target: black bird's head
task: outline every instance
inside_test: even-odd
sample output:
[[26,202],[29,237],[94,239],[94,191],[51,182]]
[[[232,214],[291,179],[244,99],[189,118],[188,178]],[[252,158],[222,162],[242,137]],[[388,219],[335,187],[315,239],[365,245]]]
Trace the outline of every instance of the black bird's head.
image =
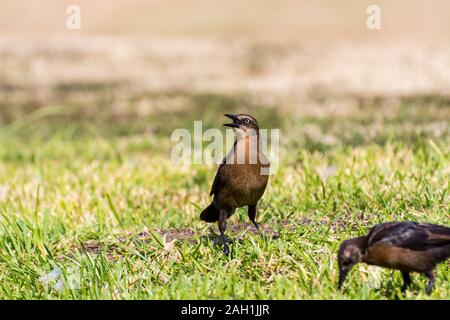
[[223,125],[235,129],[236,136],[244,136],[257,135],[259,131],[258,123],[255,118],[247,114],[225,114],[223,115],[229,118],[234,122],[225,124]]
[[338,255],[339,275],[339,279],[338,288],[340,289],[345,280],[346,276],[353,266],[362,261],[363,255],[363,244],[362,240],[366,237],[359,237],[344,241],[341,245],[339,249]]

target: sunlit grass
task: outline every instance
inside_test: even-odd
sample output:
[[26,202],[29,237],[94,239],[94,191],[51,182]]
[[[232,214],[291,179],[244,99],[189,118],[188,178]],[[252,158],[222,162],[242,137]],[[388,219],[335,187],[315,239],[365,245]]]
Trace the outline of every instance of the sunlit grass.
[[[370,136],[364,134],[362,119],[335,122],[318,118],[306,119],[294,116],[282,120],[263,117],[264,109],[252,109],[265,127],[281,127],[283,140],[281,168],[270,180],[269,186],[259,206],[258,220],[278,234],[277,238],[255,234],[250,228],[228,233],[231,242],[232,258],[225,257],[213,234],[216,226],[203,224],[197,217],[210,200],[208,193],[216,168],[201,165],[177,166],[170,161],[170,138],[164,130],[148,133],[131,130],[131,134],[107,134],[98,127],[71,121],[65,129],[56,128],[47,135],[24,136],[21,129],[6,127],[1,131],[0,172],[0,297],[7,299],[46,299],[50,298],[95,299],[377,299],[395,298],[401,285],[401,277],[394,272],[361,265],[352,272],[342,292],[336,290],[336,253],[340,242],[347,238],[365,233],[373,224],[393,220],[411,220],[449,225],[449,134],[444,130],[438,137],[429,132],[416,130],[434,122],[434,112],[422,113],[420,120],[402,112],[391,118],[379,114],[381,128]],[[450,289],[448,263],[439,266],[436,289],[430,298],[447,299]],[[428,298],[424,292],[425,281],[418,276],[405,298]],[[212,125],[220,126],[225,107],[202,112]],[[190,228],[192,234],[174,241],[163,236],[165,230],[175,232]],[[248,223],[245,211],[240,210],[229,220],[230,224]],[[177,118],[177,126],[191,127],[191,120]],[[318,127],[309,133],[304,127],[315,122]],[[412,129],[404,129],[404,123],[418,122]],[[46,122],[38,122],[37,133]],[[327,142],[326,135],[333,135],[334,139]],[[79,137],[73,133],[78,130],[82,133]]]
[[[11,37],[0,42],[0,299],[391,299],[396,297],[402,282],[399,273],[361,265],[351,271],[342,293],[336,289],[337,275],[336,255],[339,244],[346,238],[364,234],[373,224],[395,220],[410,220],[450,225],[450,139],[449,58],[447,45],[426,46],[326,44],[322,46],[290,42],[286,44],[217,41],[210,39],[141,39],[92,37],[24,40]],[[208,195],[217,167],[202,165],[176,165],[170,161],[172,131],[178,128],[193,129],[193,121],[202,120],[203,129],[223,127],[223,113],[247,112],[255,116],[263,128],[281,129],[280,165],[259,205],[257,219],[264,225],[265,236],[255,233],[242,208],[229,221],[231,258],[224,257],[217,235],[217,226],[201,222],[198,215],[211,199]],[[417,275],[405,298],[449,299],[450,275],[448,262],[439,265],[435,292],[429,297],[424,294],[425,280]]]

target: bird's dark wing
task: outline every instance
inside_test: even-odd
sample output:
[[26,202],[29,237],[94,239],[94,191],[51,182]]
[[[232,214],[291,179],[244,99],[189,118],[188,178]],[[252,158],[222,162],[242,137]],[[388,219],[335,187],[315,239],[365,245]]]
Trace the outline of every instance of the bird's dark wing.
[[391,228],[393,228],[402,223],[394,222],[390,222],[386,223],[381,223],[376,225],[370,230],[368,235],[367,238],[367,245],[371,245],[379,241],[388,233]]
[[418,226],[429,233],[429,236],[427,240],[427,243],[431,245],[438,246],[443,246],[450,245],[450,228],[442,226],[431,224],[419,224]]
[[220,189],[221,183],[221,172],[225,163],[225,158],[224,158],[219,166],[211,188],[210,195],[210,196],[213,195],[217,194]]
[[368,244],[369,246],[379,242],[390,244],[397,247],[406,248],[413,250],[425,250],[431,248],[447,245],[450,245],[450,229],[445,227],[427,224],[420,224],[412,222],[394,222],[376,225],[369,233],[368,238]]

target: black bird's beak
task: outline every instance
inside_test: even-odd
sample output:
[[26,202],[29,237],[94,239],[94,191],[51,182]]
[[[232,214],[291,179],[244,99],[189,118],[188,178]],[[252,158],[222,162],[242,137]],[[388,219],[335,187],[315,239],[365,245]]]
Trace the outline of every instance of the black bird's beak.
[[349,269],[340,269],[339,276],[338,289],[341,289],[342,286],[349,271]]
[[239,128],[240,126],[238,122],[238,118],[237,115],[231,114],[225,114],[223,115],[229,118],[234,122],[232,123],[225,124],[223,125],[229,127],[234,128]]

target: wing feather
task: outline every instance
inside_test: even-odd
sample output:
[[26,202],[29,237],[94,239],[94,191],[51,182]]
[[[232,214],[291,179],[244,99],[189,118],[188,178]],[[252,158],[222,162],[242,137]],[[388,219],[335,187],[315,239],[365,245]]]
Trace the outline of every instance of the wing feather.
[[212,185],[210,193],[210,197],[212,195],[216,195],[219,191],[222,184],[221,177],[222,171],[225,163],[225,159],[223,159],[218,169]]
[[399,247],[414,250],[424,250],[443,246],[450,245],[450,228],[429,224],[420,224],[412,222],[396,222],[377,225],[369,232],[368,241],[369,246],[379,242],[384,242]]

